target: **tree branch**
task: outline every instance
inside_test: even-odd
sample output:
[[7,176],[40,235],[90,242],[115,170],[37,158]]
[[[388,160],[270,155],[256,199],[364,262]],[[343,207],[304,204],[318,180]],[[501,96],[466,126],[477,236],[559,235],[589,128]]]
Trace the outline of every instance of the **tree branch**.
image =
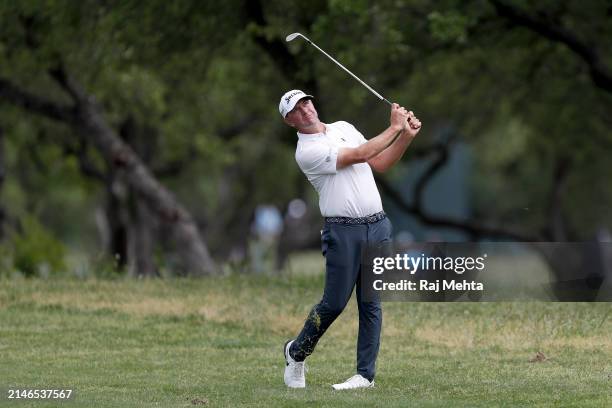
[[34,113],[56,120],[71,123],[75,120],[75,116],[73,107],[66,106],[40,97],[30,93],[22,89],[4,78],[0,78],[0,98],[10,103]]
[[187,270],[196,275],[216,273],[218,269],[210,255],[191,214],[180,204],[169,190],[159,183],[150,170],[132,148],[120,138],[105,118],[103,110],[94,97],[86,93],[83,87],[74,80],[64,69],[61,64],[49,73],[73,98],[76,104],[74,126],[78,132],[88,137],[94,144],[108,164],[110,169],[121,171],[122,177],[138,197],[150,207],[160,220],[166,223],[173,238],[177,249],[183,256]]
[[4,140],[5,132],[4,134],[4,129],[1,125],[0,128],[0,191],[2,190],[3,184],[5,180],[5,167]]
[[230,141],[256,123],[258,118],[252,114],[245,117],[233,124],[224,128],[218,130],[217,135],[222,139],[226,141]]
[[108,174],[96,167],[89,156],[87,147],[88,147],[87,143],[83,140],[81,140],[77,148],[68,144],[65,145],[64,152],[68,155],[74,155],[78,161],[80,170],[85,176],[105,183],[109,181],[110,178]]
[[553,176],[551,193],[549,198],[548,209],[549,219],[548,234],[553,241],[567,241],[568,237],[567,227],[562,209],[562,202],[567,179],[571,168],[571,160],[566,157],[562,157],[556,160]]
[[447,217],[434,216],[426,213],[422,207],[407,202],[398,191],[394,188],[383,177],[377,177],[376,180],[383,193],[389,198],[403,211],[414,216],[421,222],[427,225],[461,230],[475,236],[484,237],[507,238],[518,241],[531,242],[538,241],[538,238],[517,230],[503,228],[497,225],[473,222],[468,220],[464,221]]
[[415,184],[414,193],[414,200],[415,204],[418,208],[422,208],[424,204],[424,194],[425,188],[429,182],[435,175],[446,163],[449,157],[448,146],[440,143],[433,146],[437,156]]
[[417,181],[413,192],[414,204],[408,203],[403,197],[400,192],[395,189],[383,177],[377,177],[376,181],[385,195],[389,197],[400,209],[416,217],[422,223],[433,226],[457,229],[477,237],[488,237],[509,238],[518,241],[532,242],[539,240],[534,236],[518,230],[504,228],[500,226],[486,223],[480,223],[468,220],[465,221],[447,217],[434,216],[425,212],[424,192],[427,185],[431,180],[444,166],[450,157],[449,148],[453,140],[457,137],[457,132],[452,132],[445,142],[440,142],[419,151],[419,158],[435,152],[438,156]]
[[[282,75],[292,82],[298,81],[298,86],[315,95],[318,95],[318,81],[310,74],[306,80],[297,80],[294,74],[300,70],[300,65],[294,55],[290,53],[285,41],[279,38],[269,39],[261,29],[270,26],[264,16],[263,7],[260,0],[251,0],[246,3],[246,10],[248,22],[255,24],[261,30],[254,30],[253,31],[253,37],[255,41],[265,53],[267,53]],[[319,116],[323,116],[323,110],[319,106]],[[307,25],[311,21],[305,21]]]
[[513,24],[527,28],[549,40],[561,43],[565,45],[574,53],[584,60],[588,66],[590,75],[594,83],[600,88],[608,92],[612,93],[612,73],[609,67],[606,66],[596,48],[588,44],[579,38],[576,34],[557,23],[553,23],[544,19],[539,19],[531,16],[517,8],[502,1],[498,0],[490,0],[491,4],[495,7],[498,15],[509,20]]
[[50,76],[55,79],[58,84],[73,98],[75,102],[84,102],[88,100],[88,96],[82,88],[70,77],[68,75],[61,61],[57,66],[53,68],[48,71]]
[[[256,43],[271,57],[272,61],[276,64],[283,75],[287,75],[287,73],[293,73],[298,71],[298,65],[293,56],[288,50],[284,42],[277,38],[270,41],[262,32],[254,32],[253,37]],[[246,12],[249,20],[260,28],[269,26],[265,18],[260,0],[251,0],[246,2]]]
[[[1,196],[3,186],[5,179],[5,170],[4,139],[4,130],[2,126],[0,126],[0,194]],[[6,216],[6,214],[1,201],[0,203],[0,241],[2,241],[4,237],[4,227]]]

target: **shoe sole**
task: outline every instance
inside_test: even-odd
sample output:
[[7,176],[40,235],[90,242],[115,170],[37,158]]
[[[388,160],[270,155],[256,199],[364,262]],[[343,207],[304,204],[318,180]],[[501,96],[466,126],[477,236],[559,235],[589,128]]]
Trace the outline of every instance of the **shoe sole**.
[[360,389],[373,388],[375,384],[374,380],[370,385],[363,387],[344,388],[336,388],[335,386],[341,384],[336,384],[332,385],[332,389],[336,391],[343,391],[356,390]]

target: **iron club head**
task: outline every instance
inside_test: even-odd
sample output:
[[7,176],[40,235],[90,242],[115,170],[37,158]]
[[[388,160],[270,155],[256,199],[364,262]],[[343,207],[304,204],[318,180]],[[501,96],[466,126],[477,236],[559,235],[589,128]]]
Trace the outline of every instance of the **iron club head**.
[[293,33],[288,35],[287,34],[286,41],[289,42],[295,39],[296,37],[301,36],[302,36],[301,34],[296,32],[297,33]]
[[298,33],[291,33],[293,34],[289,34],[285,39],[287,42],[295,40],[297,37],[301,37],[307,41],[310,42],[310,41],[304,34]]

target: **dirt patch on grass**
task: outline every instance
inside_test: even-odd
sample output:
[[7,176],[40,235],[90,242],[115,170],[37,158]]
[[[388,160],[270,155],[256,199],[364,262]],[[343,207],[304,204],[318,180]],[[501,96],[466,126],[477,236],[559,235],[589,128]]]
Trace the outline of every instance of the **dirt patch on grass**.
[[109,310],[115,311],[137,316],[143,316],[158,315],[162,316],[183,315],[196,311],[184,299],[168,299],[148,297],[132,298],[130,299],[126,296],[116,295],[111,299],[107,299],[92,293],[77,294],[71,293],[51,294],[33,293],[31,299],[33,302],[42,306],[58,306],[80,310],[88,311]]
[[544,354],[543,352],[539,351],[528,361],[532,363],[537,363],[547,361],[548,359]]
[[577,349],[588,350],[595,350],[602,351],[608,354],[612,354],[612,337],[596,336],[589,336],[587,337],[565,337],[553,339],[545,342],[544,344],[550,347],[573,347]]
[[197,315],[208,321],[219,323],[234,323],[242,326],[246,329],[255,329],[264,327],[272,333],[285,335],[296,332],[302,325],[307,315],[306,313],[289,312],[281,305],[270,304],[266,298],[257,300],[245,295],[239,295],[220,292],[208,292],[200,294],[191,294],[178,297],[159,297],[152,293],[121,291],[102,291],[50,293],[33,292],[26,297],[20,298],[21,303],[30,301],[41,306],[59,307],[87,311],[108,310],[137,317],[160,316],[178,316]]
[[415,329],[415,338],[434,345],[447,347],[453,349],[469,349],[487,347],[498,347],[508,350],[516,350],[525,348],[527,346],[533,346],[533,342],[538,341],[537,333],[527,331],[519,329],[510,325],[502,330],[493,326],[484,328],[476,321],[463,321],[459,324],[437,326],[422,326]]

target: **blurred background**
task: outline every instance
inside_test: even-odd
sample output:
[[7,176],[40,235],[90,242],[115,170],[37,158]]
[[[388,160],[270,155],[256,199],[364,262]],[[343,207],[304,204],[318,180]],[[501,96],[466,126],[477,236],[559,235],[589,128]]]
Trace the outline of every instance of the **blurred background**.
[[298,88],[312,94],[322,122],[350,121],[369,139],[388,126],[388,107],[304,41],[284,42],[287,33],[302,32],[390,100],[412,109],[425,125],[401,161],[391,172],[376,176],[384,207],[393,222],[396,241],[609,241],[612,224],[612,48],[612,3],[603,0],[530,2],[514,0],[448,1],[234,1],[0,1],[0,275],[195,276],[228,273],[291,273],[291,259],[304,258],[299,267],[320,271],[324,266],[318,250],[322,223],[315,191],[295,163],[296,132],[284,124],[278,112],[278,100],[286,90]]

